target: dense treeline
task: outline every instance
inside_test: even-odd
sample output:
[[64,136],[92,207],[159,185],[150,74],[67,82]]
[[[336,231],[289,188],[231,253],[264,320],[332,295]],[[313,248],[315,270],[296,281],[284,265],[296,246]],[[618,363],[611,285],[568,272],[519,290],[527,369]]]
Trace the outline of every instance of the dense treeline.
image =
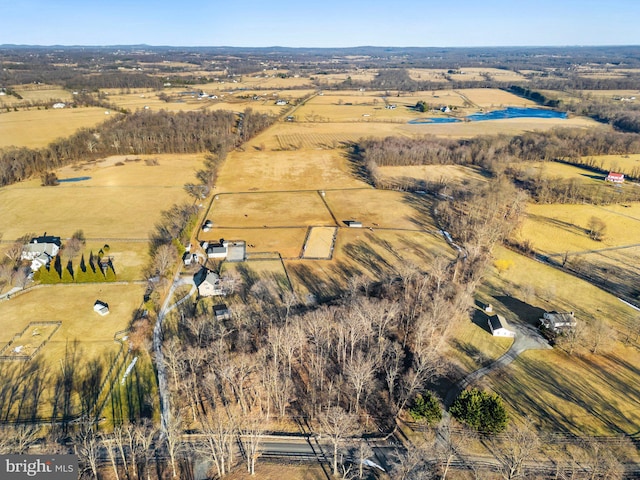
[[134,88],[150,88],[159,89],[163,88],[164,80],[161,78],[140,73],[115,72],[117,73],[102,73],[99,75],[77,75],[65,81],[64,85],[66,89],[75,90],[88,90],[93,91],[104,88],[119,88],[123,89]]
[[[390,137],[383,139],[366,139],[354,146],[354,161],[359,163],[365,174],[372,183],[381,188],[399,188],[411,190],[430,190],[439,191],[439,185],[428,185],[424,182],[417,182],[400,185],[390,183],[379,171],[379,167],[391,166],[453,164],[478,166],[494,176],[508,175],[519,186],[529,192],[533,200],[540,202],[580,203],[584,202],[598,204],[636,201],[639,197],[635,190],[626,189],[613,191],[606,185],[588,185],[573,181],[532,176],[523,165],[522,161],[560,161],[585,167],[601,173],[607,173],[593,165],[593,161],[585,157],[610,154],[624,154],[640,152],[640,139],[639,135],[607,131],[589,131],[560,129],[548,132],[530,132],[512,137],[498,136],[489,136],[458,140],[425,137],[421,139]],[[625,172],[631,179],[640,172]]]
[[531,100],[542,105],[551,107],[556,108],[561,104],[560,100],[548,98],[547,96],[537,91],[521,86],[517,85],[513,85],[508,89],[515,94]]
[[582,130],[564,129],[558,129],[547,132],[529,132],[511,137],[501,136],[482,136],[469,139],[453,140],[427,136],[422,138],[389,137],[382,139],[365,139],[355,146],[355,154],[364,161],[368,170],[372,173],[376,167],[390,166],[441,164],[474,164],[492,171],[492,163],[514,160],[533,160],[576,159],[583,156],[640,152],[640,136],[632,134],[595,130],[587,132]]
[[0,186],[10,184],[75,162],[117,154],[146,154],[212,152],[228,151],[270,124],[274,120],[270,116],[249,111],[245,113],[244,128],[239,132],[237,128],[238,117],[231,111],[207,111],[171,113],[164,111],[156,112],[140,111],[129,115],[116,117],[93,129],[82,129],[70,137],[58,140],[43,149],[15,148],[8,148],[0,152]]

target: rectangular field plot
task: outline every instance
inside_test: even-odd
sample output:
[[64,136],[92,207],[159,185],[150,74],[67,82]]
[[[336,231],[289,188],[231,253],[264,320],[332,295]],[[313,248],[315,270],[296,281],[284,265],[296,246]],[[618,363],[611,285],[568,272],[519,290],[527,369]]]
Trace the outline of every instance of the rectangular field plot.
[[195,180],[194,170],[200,165],[203,156],[189,155],[157,155],[158,164],[151,166],[146,164],[143,157],[136,161],[122,157],[117,160],[97,162],[83,165],[79,171],[68,167],[57,172],[58,178],[90,177],[82,181],[63,183],[55,187],[41,187],[39,178],[4,187],[0,192],[0,223],[3,227],[4,239],[15,239],[27,232],[50,232],[65,239],[81,228],[88,238],[147,239],[149,233],[159,218],[161,210],[189,198],[183,188],[184,183]]
[[43,147],[57,138],[69,136],[82,127],[92,127],[106,120],[110,117],[104,114],[103,108],[90,107],[72,109],[24,110],[0,114],[0,147],[13,146],[24,146],[34,148]]
[[215,227],[225,227],[238,228],[301,227],[315,225],[336,225],[320,196],[316,191],[310,192],[280,192],[258,193],[220,194],[214,197],[207,217],[212,220]]
[[421,230],[437,230],[431,214],[432,200],[426,197],[413,194],[391,191],[385,191],[370,189],[359,189],[356,190],[326,191],[326,201],[341,226],[345,226],[344,221],[349,220],[360,221],[364,227],[396,229]]
[[62,322],[57,321],[51,322],[31,322],[0,350],[0,360],[29,360],[35,356],[59,328]]
[[312,227],[309,232],[305,245],[303,248],[303,258],[312,259],[330,259],[332,256],[333,249],[337,232],[337,227]]
[[221,238],[230,241],[236,241],[241,240],[246,242],[246,255],[249,260],[256,257],[256,253],[267,252],[277,252],[285,258],[298,258],[302,248],[307,230],[304,226],[299,228],[214,228],[209,232],[200,232],[198,239],[201,241],[217,241]]
[[271,191],[346,188],[361,187],[365,185],[362,181],[354,178],[352,171],[353,167],[342,150],[329,151],[313,149],[300,151],[285,151],[233,152],[229,154],[228,160],[219,171],[219,186],[215,191],[221,193],[230,191],[239,192],[254,192]]

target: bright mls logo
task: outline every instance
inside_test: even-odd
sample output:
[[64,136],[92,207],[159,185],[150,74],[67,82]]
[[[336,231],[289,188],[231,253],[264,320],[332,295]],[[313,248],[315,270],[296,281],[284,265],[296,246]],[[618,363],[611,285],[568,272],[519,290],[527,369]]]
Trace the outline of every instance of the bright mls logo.
[[49,480],[76,480],[78,477],[78,461],[76,455],[0,455],[0,479],[5,480],[40,479]]

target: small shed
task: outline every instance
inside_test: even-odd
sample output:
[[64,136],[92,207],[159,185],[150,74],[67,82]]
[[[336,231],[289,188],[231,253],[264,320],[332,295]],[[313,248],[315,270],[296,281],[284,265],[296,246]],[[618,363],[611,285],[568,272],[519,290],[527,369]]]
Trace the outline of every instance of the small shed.
[[213,312],[216,319],[217,320],[221,321],[222,320],[227,320],[231,319],[231,313],[227,305],[225,304],[220,304],[218,305],[214,305],[213,308]]
[[109,314],[109,307],[107,303],[100,300],[96,300],[93,308],[95,312],[102,316]]
[[362,228],[362,224],[360,221],[352,220],[347,220],[343,222],[350,228]]
[[491,332],[493,336],[500,337],[515,337],[515,331],[508,329],[509,326],[506,321],[505,318],[500,315],[495,315],[488,318],[488,325]]

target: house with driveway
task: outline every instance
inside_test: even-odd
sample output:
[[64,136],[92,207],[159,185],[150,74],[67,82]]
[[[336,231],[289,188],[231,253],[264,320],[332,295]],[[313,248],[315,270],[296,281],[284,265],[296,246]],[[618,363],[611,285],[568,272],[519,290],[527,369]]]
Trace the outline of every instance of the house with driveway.
[[557,333],[577,327],[577,322],[573,312],[559,312],[554,311],[550,312],[545,312],[540,320],[540,326]]
[[203,267],[194,276],[194,283],[198,289],[198,292],[201,297],[218,296],[224,295],[226,294],[222,286],[222,283],[219,275],[214,272]]
[[29,243],[23,246],[21,256],[21,260],[31,260],[31,270],[36,271],[43,266],[49,264],[52,258],[54,258],[59,252],[62,244],[60,237],[54,236],[49,236],[45,234],[39,237],[32,238]]

